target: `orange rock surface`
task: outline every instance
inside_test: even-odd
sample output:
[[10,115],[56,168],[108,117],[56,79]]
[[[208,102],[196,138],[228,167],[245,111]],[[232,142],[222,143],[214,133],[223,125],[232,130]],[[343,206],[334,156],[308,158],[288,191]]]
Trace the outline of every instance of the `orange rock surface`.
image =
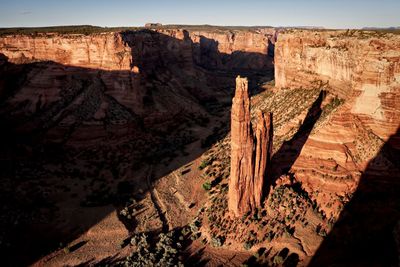
[[17,63],[21,63],[33,61],[43,61],[50,60],[61,64],[73,66],[99,69],[106,70],[131,70],[131,49],[124,42],[120,33],[105,33],[104,34],[88,35],[45,35],[31,36],[27,35],[7,36],[0,38],[0,52],[5,54],[9,59],[10,62]]
[[377,135],[385,140],[395,133],[399,125],[400,109],[400,36],[392,34],[380,34],[375,32],[339,31],[293,31],[280,34],[275,49],[275,79],[277,88],[307,88],[324,87],[329,89],[348,101],[351,106],[350,112],[355,115]]
[[268,173],[268,169],[272,152],[273,137],[272,118],[272,113],[266,114],[258,111],[257,120],[256,131],[255,136],[256,140],[255,145],[256,145],[255,152],[254,182],[255,192],[262,192],[254,194],[255,204],[257,206],[261,206],[262,202],[264,182],[265,177]]
[[272,146],[272,114],[267,114],[259,113],[257,122],[255,136],[253,132],[250,115],[250,102],[247,78],[241,78],[239,75],[236,79],[236,90],[231,112],[231,168],[229,185],[228,202],[229,209],[237,216],[245,214],[254,210],[261,205],[263,194],[264,181],[268,163],[270,158]]

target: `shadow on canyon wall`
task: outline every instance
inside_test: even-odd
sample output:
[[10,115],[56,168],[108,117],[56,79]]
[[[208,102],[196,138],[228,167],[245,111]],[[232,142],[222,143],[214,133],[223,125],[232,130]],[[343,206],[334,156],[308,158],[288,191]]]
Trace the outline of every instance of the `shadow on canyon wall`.
[[[135,180],[131,173],[149,165],[161,164],[160,159],[173,159],[182,153],[187,164],[228,133],[230,120],[230,103],[221,103],[219,99],[225,96],[230,99],[234,90],[234,77],[239,74],[250,78],[253,95],[262,79],[273,79],[273,69],[262,63],[260,68],[251,68],[253,62],[272,62],[272,58],[264,54],[237,52],[229,55],[218,52],[218,42],[202,37],[200,44],[193,43],[186,34],[184,40],[179,40],[163,34],[149,31],[123,33],[125,40],[132,48],[133,60],[140,70],[139,74],[126,71],[108,71],[68,66],[53,62],[37,62],[12,65],[3,55],[0,61],[0,121],[2,128],[0,139],[0,178],[2,182],[0,197],[2,203],[0,225],[1,250],[5,256],[2,261],[5,266],[27,265],[71,242],[115,210],[119,211],[132,193],[142,189],[149,190],[144,180]],[[201,148],[192,153],[185,152],[185,145],[198,140],[186,130],[199,125],[205,129],[215,123],[216,118],[226,118],[220,131],[207,137]],[[180,166],[170,165],[166,161],[162,171],[152,176],[152,182]],[[129,231],[134,229],[134,222],[123,221]],[[118,86],[122,91],[113,87],[118,82],[125,84]],[[132,94],[136,95],[131,102],[125,100],[132,98]],[[139,200],[143,194],[134,194]]]
[[351,199],[345,206],[332,230],[324,240],[308,266],[398,266],[399,262],[400,236],[400,152],[398,148],[400,137],[400,127],[396,134],[392,135],[379,152],[369,163],[362,175],[357,189]]
[[321,90],[317,98],[313,103],[306,115],[303,122],[300,127],[296,133],[289,141],[285,141],[279,149],[279,150],[274,153],[271,160],[272,170],[272,178],[266,186],[273,185],[279,177],[283,174],[287,173],[291,168],[300,154],[302,149],[313,129],[316,123],[320,117],[322,113],[321,105],[326,96],[326,91]]

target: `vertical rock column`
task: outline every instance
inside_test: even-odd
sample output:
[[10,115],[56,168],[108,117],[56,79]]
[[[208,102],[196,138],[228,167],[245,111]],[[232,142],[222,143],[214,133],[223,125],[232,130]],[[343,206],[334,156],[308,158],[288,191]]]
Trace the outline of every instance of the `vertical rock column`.
[[263,193],[264,181],[267,175],[271,157],[273,140],[272,117],[272,113],[265,114],[260,111],[257,115],[257,121],[255,149],[255,158],[254,181],[254,198],[255,206],[257,207],[261,206],[262,202]]
[[235,215],[239,215],[251,210],[251,206],[255,203],[251,203],[254,188],[253,179],[254,162],[253,161],[253,138],[250,113],[250,100],[248,90],[248,83],[247,78],[241,78],[239,75],[236,79],[236,87],[235,96],[232,101],[231,120],[231,166],[228,197],[228,207]]
[[232,105],[231,116],[231,167],[228,197],[228,208],[237,216],[253,211],[262,204],[264,182],[271,156],[272,148],[272,114],[258,113],[257,119],[256,133],[254,137],[252,130],[250,111],[250,100],[248,90],[248,82],[246,78],[241,78],[239,75],[236,79],[236,90]]

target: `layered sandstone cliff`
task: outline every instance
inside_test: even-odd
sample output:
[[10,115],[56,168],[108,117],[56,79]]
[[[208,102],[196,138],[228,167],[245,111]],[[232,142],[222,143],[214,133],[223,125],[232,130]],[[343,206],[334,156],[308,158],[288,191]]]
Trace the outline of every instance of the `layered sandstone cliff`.
[[341,97],[346,99],[351,107],[350,112],[355,115],[376,134],[383,139],[387,140],[391,134],[395,133],[399,125],[400,105],[400,35],[388,34],[380,34],[375,32],[361,31],[302,31],[287,31],[279,35],[275,51],[275,79],[277,88],[306,88],[325,87]]
[[[391,193],[399,190],[398,180],[399,176],[398,158],[400,143],[398,128],[400,124],[400,45],[400,35],[362,31],[324,31],[294,30],[281,33],[278,37],[275,53],[275,75],[276,85],[281,93],[298,91],[326,89],[329,96],[320,103],[321,114],[310,125],[313,129],[306,134],[297,133],[298,137],[285,142],[274,157],[275,162],[292,174],[318,206],[331,221],[336,222],[325,240],[308,242],[306,235],[296,235],[303,243],[307,256],[311,258],[316,253],[314,266],[322,266],[340,262],[345,258],[359,262],[364,259],[365,249],[359,257],[354,255],[352,249],[369,242],[369,254],[377,257],[383,238],[378,242],[372,241],[364,237],[376,236],[383,237],[386,232],[392,232],[393,222],[381,221],[383,217],[394,218],[398,212],[392,203],[398,202],[398,195]],[[326,252],[327,259],[319,256],[318,247]],[[291,157],[291,151],[297,151],[289,164],[285,160]],[[333,239],[335,244],[329,244]],[[342,98],[340,102],[336,97]]]
[[53,61],[65,65],[106,70],[130,70],[131,52],[129,46],[125,45],[122,39],[122,35],[118,33],[103,33],[105,34],[81,35],[70,35],[44,34],[36,36],[22,35],[12,36],[14,35],[6,36],[0,38],[0,53],[4,54],[8,57],[10,62],[17,63],[22,63],[36,61]]
[[[0,53],[5,55],[11,63],[19,64],[24,63],[49,61],[62,65],[62,68],[75,67],[83,68],[72,72],[91,73],[102,81],[105,86],[105,92],[111,95],[120,103],[128,107],[136,114],[147,117],[145,121],[151,123],[158,120],[157,117],[173,117],[184,109],[192,109],[196,101],[204,101],[214,97],[216,92],[221,92],[231,81],[230,75],[236,75],[239,70],[250,74],[262,74],[272,70],[272,57],[267,55],[272,46],[269,41],[273,36],[273,31],[262,30],[258,31],[189,31],[181,29],[164,29],[162,30],[144,30],[86,35],[70,34],[9,35],[0,38]],[[178,95],[185,97],[187,101],[181,101],[173,96]],[[157,94],[153,93],[154,88],[162,89]],[[222,71],[224,75],[220,75],[214,71]],[[213,90],[206,90],[206,87],[213,87]],[[43,89],[48,85],[42,84]]]
[[236,79],[236,90],[232,105],[231,116],[231,168],[229,185],[228,202],[229,209],[237,216],[245,214],[252,211],[261,206],[263,195],[264,182],[267,171],[267,165],[270,160],[272,144],[272,115],[260,113],[258,115],[255,136],[253,132],[250,113],[250,101],[248,89],[248,82],[246,78],[241,78],[239,75]]
[[[261,29],[257,31],[233,30],[216,31],[211,30],[160,29],[159,30],[143,30],[121,33],[117,32],[87,35],[73,34],[39,34],[35,36],[27,35],[8,35],[0,38],[0,53],[4,53],[11,62],[21,63],[25,62],[49,60],[66,65],[108,70],[130,70],[139,63],[137,58],[132,57],[132,48],[142,50],[150,45],[157,46],[160,39],[164,46],[152,56],[157,58],[157,54],[166,52],[180,56],[175,61],[185,60],[209,69],[272,69],[272,57],[268,56],[273,49],[274,35],[274,29]],[[139,56],[144,54],[135,54]]]
[[158,30],[162,33],[177,38],[184,38],[184,36],[192,41],[193,45],[193,58],[196,64],[207,69],[234,70],[262,70],[266,71],[273,68],[272,57],[273,46],[272,42],[274,38],[274,29],[261,29],[257,31],[205,31],[197,30],[193,31],[177,30]]

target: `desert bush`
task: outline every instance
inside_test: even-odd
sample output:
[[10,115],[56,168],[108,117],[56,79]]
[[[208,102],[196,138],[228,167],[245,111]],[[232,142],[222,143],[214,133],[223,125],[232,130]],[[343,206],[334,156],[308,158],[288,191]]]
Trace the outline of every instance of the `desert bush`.
[[172,231],[166,234],[164,233],[159,234],[157,242],[155,246],[150,246],[148,239],[146,234],[137,235],[131,238],[131,244],[134,244],[136,246],[136,250],[129,256],[115,265],[119,266],[131,266],[135,267],[144,266],[158,266],[162,267],[167,266],[183,266],[179,259],[178,255],[178,251],[181,247],[180,243],[175,241],[175,235]]
[[285,260],[281,257],[283,256],[277,255],[273,258],[273,263],[276,265],[282,265],[284,261]]
[[243,244],[244,249],[249,250],[252,248],[253,244],[251,241],[248,241]]
[[63,249],[64,253],[65,254],[69,254],[70,252],[70,248],[67,246]]
[[211,164],[213,160],[212,158],[206,158],[208,159],[204,159],[201,163],[198,168],[199,170],[203,170],[203,169]]
[[225,241],[225,238],[220,236],[218,237],[212,237],[211,240],[211,245],[214,247],[221,247]]
[[207,191],[209,191],[212,187],[211,183],[210,182],[206,182],[202,184],[203,189]]

